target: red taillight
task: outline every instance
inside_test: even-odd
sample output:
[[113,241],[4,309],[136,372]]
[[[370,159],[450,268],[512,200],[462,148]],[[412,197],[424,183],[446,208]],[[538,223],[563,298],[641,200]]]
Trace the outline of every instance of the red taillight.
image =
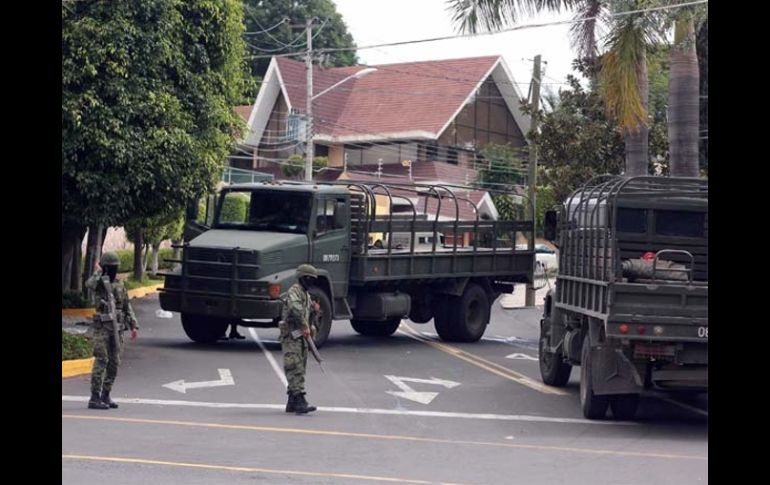
[[619,325],[619,332],[622,334],[627,334],[629,330],[629,325],[624,323]]
[[646,331],[646,327],[643,325],[638,325],[637,328],[637,333],[640,334],[640,335],[645,333]]
[[281,284],[271,283],[268,287],[268,293],[270,298],[272,299],[276,299],[280,296]]

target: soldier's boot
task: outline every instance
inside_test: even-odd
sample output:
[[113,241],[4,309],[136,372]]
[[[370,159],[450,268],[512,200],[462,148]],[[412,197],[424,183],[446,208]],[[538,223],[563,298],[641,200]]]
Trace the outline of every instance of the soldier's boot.
[[91,397],[88,403],[88,409],[109,409],[109,405],[102,401],[98,393],[92,391]]
[[105,391],[103,390],[101,394],[101,401],[109,406],[109,408],[117,408],[119,407],[117,403],[111,400],[109,391]]
[[288,396],[288,400],[286,405],[285,412],[289,413],[291,412],[295,412],[296,402],[296,394],[292,392],[287,392]]
[[304,414],[315,411],[317,409],[315,406],[309,405],[305,398],[305,393],[296,393],[296,402],[294,410],[295,414]]

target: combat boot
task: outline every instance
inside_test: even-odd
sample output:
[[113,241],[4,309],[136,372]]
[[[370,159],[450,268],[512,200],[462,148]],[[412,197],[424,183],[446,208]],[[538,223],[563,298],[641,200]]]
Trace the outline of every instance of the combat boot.
[[88,409],[109,409],[109,405],[101,401],[99,394],[95,392],[92,392],[91,397],[88,403]]
[[286,405],[285,412],[289,413],[291,412],[295,412],[296,402],[296,394],[292,392],[287,392],[288,396],[288,400]]
[[101,394],[101,401],[109,406],[109,408],[119,408],[118,404],[111,400],[110,395],[110,391],[105,391],[103,390]]
[[296,403],[293,411],[297,414],[304,414],[315,411],[317,409],[315,406],[309,405],[305,398],[305,393],[296,393]]

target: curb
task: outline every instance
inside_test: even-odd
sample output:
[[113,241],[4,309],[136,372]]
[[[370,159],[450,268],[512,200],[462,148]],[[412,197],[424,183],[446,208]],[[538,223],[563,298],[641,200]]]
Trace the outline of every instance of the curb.
[[136,288],[128,291],[128,298],[131,299],[139,298],[157,292],[158,289],[163,287],[163,283],[154,285],[143,287]]
[[94,315],[97,309],[94,308],[71,308],[67,309],[62,309],[62,317],[90,317]]
[[95,357],[90,357],[92,358],[62,361],[62,378],[66,378],[91,373]]

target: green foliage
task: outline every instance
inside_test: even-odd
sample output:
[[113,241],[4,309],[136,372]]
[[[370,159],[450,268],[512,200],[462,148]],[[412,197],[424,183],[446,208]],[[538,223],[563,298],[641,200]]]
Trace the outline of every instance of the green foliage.
[[536,194],[536,228],[537,236],[542,237],[544,224],[544,215],[547,210],[556,208],[560,202],[560,201],[556,199],[556,193],[554,187],[547,185],[538,185],[535,190]]
[[478,162],[478,175],[477,182],[482,188],[511,191],[514,185],[522,184],[526,179],[525,169],[522,168],[522,163],[518,150],[510,145],[490,144],[485,145],[480,152],[484,160]]
[[219,220],[223,221],[238,222],[246,222],[249,206],[249,197],[242,193],[231,192],[224,198]]
[[699,163],[702,173],[708,174],[708,19],[706,19],[697,31],[696,48],[698,59],[699,68],[700,100],[700,118]]
[[[305,157],[298,154],[294,154],[289,157],[286,163],[281,165],[281,170],[284,176],[288,178],[297,178],[304,174],[305,170]],[[328,157],[314,157],[313,162],[313,172],[316,173],[328,166]]]
[[89,358],[93,355],[93,345],[90,338],[80,335],[72,335],[62,330],[62,361],[69,360]]
[[120,2],[64,2],[62,9],[62,226],[86,224],[122,225],[132,219],[145,219],[167,211],[169,207],[183,207],[188,199],[208,191],[217,180],[235,137],[240,134],[243,124],[232,110],[244,91],[244,55],[242,5],[238,0],[159,1],[151,0],[128,0]]
[[[118,255],[120,262],[118,272],[121,273],[129,272],[133,270],[133,263],[134,253],[133,249],[128,249],[115,251]],[[169,258],[169,259],[173,258],[173,248],[161,248],[159,251],[159,268],[164,269],[171,269],[173,263],[164,262],[164,259]]]
[[90,305],[85,297],[82,292],[78,291],[64,291],[62,294],[62,308],[88,308]]
[[141,280],[137,280],[130,278],[124,280],[124,287],[128,290],[136,289],[137,288],[151,286],[163,283],[163,278],[155,279],[146,276]]
[[[335,5],[332,0],[306,0],[299,2],[292,0],[272,0],[268,2],[261,0],[244,0],[244,20],[247,32],[256,32],[246,35],[251,72],[255,79],[262,79],[270,62],[270,57],[257,58],[252,56],[267,56],[280,53],[301,51],[305,45],[304,29],[293,29],[291,25],[304,24],[307,19],[317,17],[323,28],[317,23],[314,29],[313,49],[355,47],[355,43]],[[328,58],[324,59],[324,65],[336,67],[356,65],[357,57],[354,50],[328,53]],[[257,93],[255,84],[253,90],[248,93],[247,99],[253,100]],[[266,33],[264,32],[280,22],[285,18],[290,20]]]
[[[571,88],[559,91],[559,103],[553,111],[540,115],[540,133],[530,135],[531,140],[537,143],[539,152],[539,171],[537,180],[541,185],[552,187],[554,200],[563,201],[576,188],[592,177],[606,173],[620,174],[625,162],[624,155],[625,151],[623,137],[620,130],[614,122],[607,117],[604,103],[597,90],[585,89],[576,77],[570,75],[567,80]],[[590,67],[577,61],[574,66],[579,72],[587,73]]]

